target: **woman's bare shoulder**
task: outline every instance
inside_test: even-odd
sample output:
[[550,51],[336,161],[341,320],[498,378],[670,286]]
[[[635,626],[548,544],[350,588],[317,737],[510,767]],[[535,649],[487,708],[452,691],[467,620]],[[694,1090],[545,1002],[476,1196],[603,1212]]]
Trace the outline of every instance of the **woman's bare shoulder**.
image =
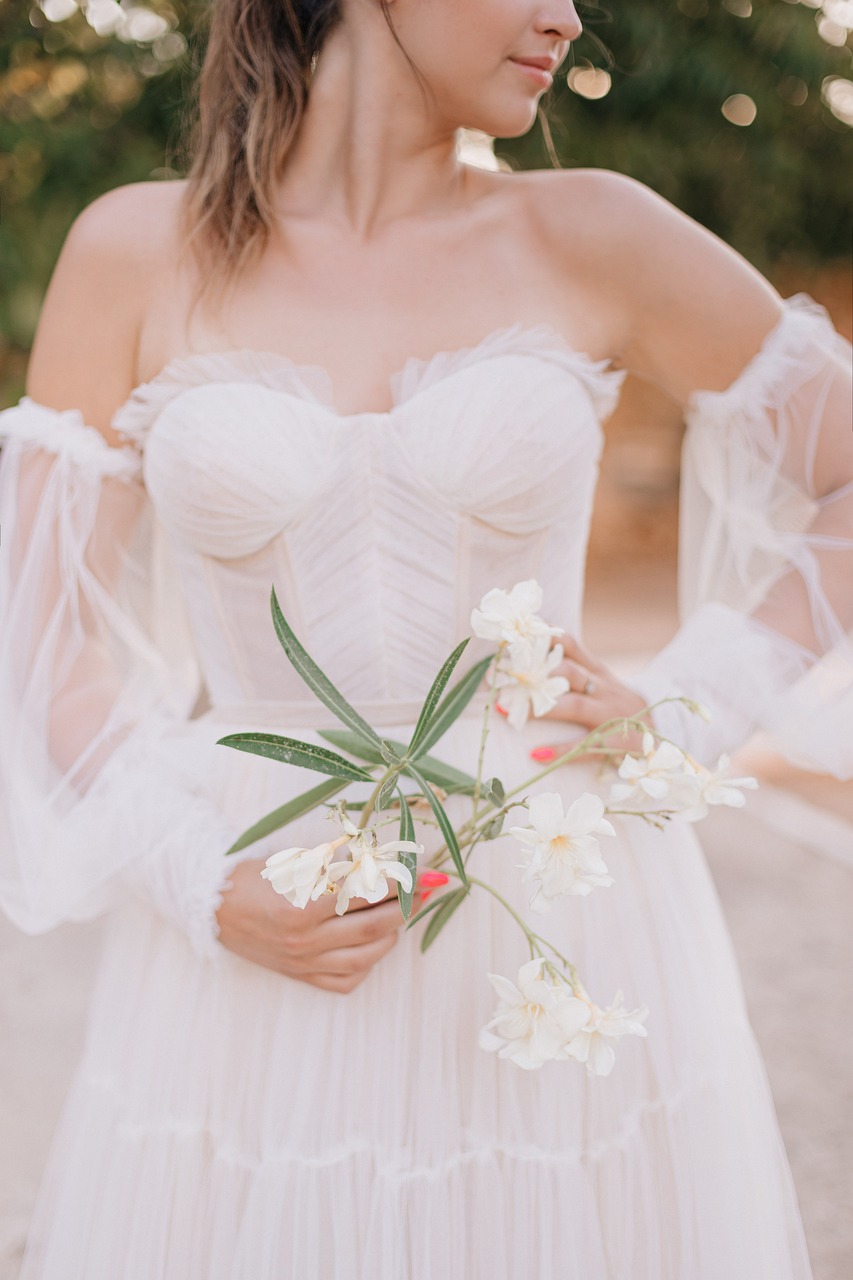
[[550,252],[570,257],[574,263],[579,258],[587,262],[591,253],[596,264],[605,264],[619,245],[630,238],[638,223],[685,216],[665,199],[638,180],[614,170],[587,167],[561,170],[531,170],[511,175],[515,197],[524,207],[530,226],[536,229]]
[[693,388],[726,387],[780,316],[781,300],[775,289],[749,261],[709,229],[641,181],[604,168],[534,173],[519,189],[520,198],[527,199],[530,224],[538,229],[541,249],[548,254],[556,278],[568,288],[579,280],[594,287],[595,295],[609,315],[619,362],[632,372],[664,388],[677,402],[684,403]]
[[180,205],[184,182],[138,182],[118,187],[96,198],[76,217],[64,241],[43,302],[28,367],[26,391],[35,401],[57,409],[76,408],[114,444],[110,425],[116,410],[134,387],[137,347],[142,322],[163,281],[170,277],[177,254]]

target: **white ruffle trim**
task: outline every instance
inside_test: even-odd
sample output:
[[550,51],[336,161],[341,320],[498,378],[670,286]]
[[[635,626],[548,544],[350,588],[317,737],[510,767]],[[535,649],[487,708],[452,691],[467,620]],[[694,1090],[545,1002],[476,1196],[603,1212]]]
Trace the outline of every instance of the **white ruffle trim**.
[[99,475],[132,481],[141,473],[141,463],[138,454],[131,448],[110,446],[98,429],[85,423],[81,412],[77,409],[57,410],[41,404],[28,396],[23,396],[17,404],[0,413],[0,440],[41,448],[83,466]]

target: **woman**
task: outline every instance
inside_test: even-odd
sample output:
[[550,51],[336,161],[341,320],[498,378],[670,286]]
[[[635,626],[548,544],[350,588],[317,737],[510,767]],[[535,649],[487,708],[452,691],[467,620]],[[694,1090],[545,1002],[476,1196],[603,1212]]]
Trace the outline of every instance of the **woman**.
[[[258,875],[268,852],[323,839],[327,824],[316,813],[235,861],[223,852],[248,822],[306,786],[306,775],[214,746],[230,730],[268,726],[307,737],[329,723],[278,651],[267,612],[270,583],[310,652],[378,729],[403,737],[434,674],[486,589],[538,577],[548,620],[565,629],[567,692],[547,720],[492,728],[485,768],[512,783],[530,774],[529,754],[676,690],[708,703],[711,723],[661,707],[658,724],[709,764],[761,724],[810,762],[853,773],[843,711],[851,696],[853,498],[847,346],[809,298],[785,300],[736,253],[640,184],[606,171],[488,173],[458,163],[454,136],[461,125],[518,137],[582,26],[570,0],[217,0],[201,88],[201,126],[189,181],[119,188],[86,209],[69,234],[43,307],[23,401],[3,414],[4,905],[28,931],[110,911],[87,1037],[34,1219],[23,1280],[264,1280],[310,1274],[328,1280],[523,1277],[539,1280],[804,1280],[810,1273],[792,1183],[724,922],[693,828],[675,820],[663,834],[625,821],[606,851],[614,882],[546,922],[603,1000],[617,986],[649,1007],[648,1037],[627,1040],[606,1080],[562,1062],[525,1072],[476,1046],[493,1004],[485,971],[511,975],[525,957],[512,921],[485,896],[471,900],[424,957],[392,901],[335,915],[327,897],[299,912]],[[585,543],[601,434],[627,370],[657,382],[684,405],[690,425],[683,555],[686,623],[673,643],[629,688],[577,644]],[[470,769],[479,743],[479,719],[463,716],[440,744],[444,759]],[[524,912],[511,842],[489,845],[490,878]],[[603,784],[587,763],[548,777],[566,799]]]

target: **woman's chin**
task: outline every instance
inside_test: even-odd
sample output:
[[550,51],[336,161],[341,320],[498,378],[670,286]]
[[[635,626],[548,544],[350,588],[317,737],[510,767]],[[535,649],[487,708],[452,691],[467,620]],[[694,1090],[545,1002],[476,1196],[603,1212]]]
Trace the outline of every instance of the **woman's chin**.
[[527,133],[536,121],[537,115],[538,99],[525,98],[522,101],[504,105],[501,109],[490,113],[478,112],[476,122],[466,122],[466,128],[479,130],[491,137],[504,138],[520,137]]

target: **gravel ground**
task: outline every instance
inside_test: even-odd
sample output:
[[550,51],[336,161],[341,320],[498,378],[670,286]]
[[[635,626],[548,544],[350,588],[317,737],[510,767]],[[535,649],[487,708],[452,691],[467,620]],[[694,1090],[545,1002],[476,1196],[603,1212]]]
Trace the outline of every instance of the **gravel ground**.
[[[853,1218],[850,1213],[850,1153],[853,1149],[853,926],[853,824],[810,807],[806,799],[768,789],[756,794],[755,812],[714,811],[701,828],[708,857],[738,952],[753,1022],[764,1055],[796,1183],[812,1257],[815,1280],[848,1280],[853,1272]],[[0,1056],[0,1280],[16,1280],[23,1238],[48,1143],[81,1041],[83,1013],[99,940],[99,926],[68,926],[42,938],[26,938],[0,918],[0,1024],[4,1029]],[[784,824],[774,820],[779,796],[785,799]]]

